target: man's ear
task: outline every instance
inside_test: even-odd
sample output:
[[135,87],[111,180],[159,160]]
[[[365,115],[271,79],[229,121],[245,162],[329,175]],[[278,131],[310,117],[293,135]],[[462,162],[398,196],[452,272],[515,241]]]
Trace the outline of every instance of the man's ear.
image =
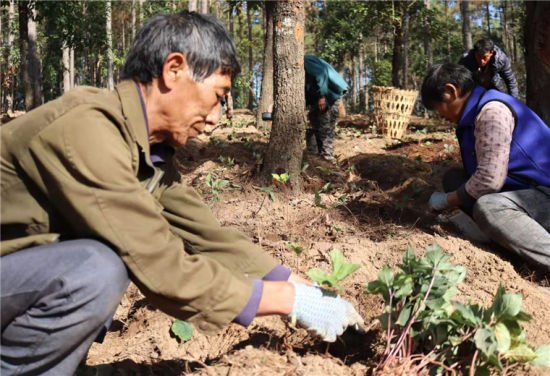
[[180,53],[170,53],[166,58],[163,66],[162,77],[164,85],[167,89],[172,89],[175,85],[187,72],[188,68],[185,57]]
[[460,98],[460,93],[458,89],[452,84],[449,83],[445,84],[445,90],[443,96],[443,100],[446,102],[451,102],[459,98]]

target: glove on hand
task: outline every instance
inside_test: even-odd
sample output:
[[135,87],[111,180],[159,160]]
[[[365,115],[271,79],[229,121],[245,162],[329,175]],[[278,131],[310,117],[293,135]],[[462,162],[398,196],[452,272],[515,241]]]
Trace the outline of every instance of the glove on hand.
[[447,200],[448,196],[448,193],[437,192],[433,192],[429,200],[429,205],[430,209],[434,210],[439,211],[443,210],[449,207],[449,204]]
[[325,341],[330,342],[334,342],[337,336],[342,334],[345,329],[350,325],[354,325],[358,326],[363,324],[363,320],[350,303],[342,298],[334,292],[325,290],[317,286],[310,286],[291,282],[295,288],[295,295],[293,308],[289,318],[295,319],[309,330],[313,331],[317,334]]

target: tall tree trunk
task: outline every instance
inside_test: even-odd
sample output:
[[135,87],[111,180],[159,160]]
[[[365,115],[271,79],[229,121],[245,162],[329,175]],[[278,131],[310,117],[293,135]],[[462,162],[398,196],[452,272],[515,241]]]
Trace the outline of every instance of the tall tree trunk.
[[70,49],[68,45],[67,45],[65,41],[64,44],[62,48],[62,66],[63,88],[63,93],[67,93],[71,88],[70,77]]
[[488,36],[490,39],[491,35],[491,20],[490,7],[490,3],[488,0],[485,4],[487,28]]
[[550,126],[550,91],[550,37],[549,39],[550,31],[550,2],[526,1],[525,36],[527,84],[526,102],[529,107],[535,111],[548,126]]
[[113,68],[113,53],[112,30],[112,4],[110,0],[106,1],[106,27],[107,49],[107,60],[108,66],[107,87],[110,91],[114,89]]
[[357,66],[355,57],[352,56],[349,62],[350,83],[351,85],[351,109],[352,113],[358,112],[357,111],[358,103],[357,99],[358,95],[357,88]]
[[[445,39],[446,41],[447,56],[450,56],[451,54],[450,39],[451,31],[447,27]],[[448,5],[449,0],[443,0],[444,4],[444,9],[445,19],[449,20],[449,3]]]
[[399,73],[401,69],[402,58],[403,50],[403,32],[402,17],[398,17],[394,23],[394,37],[393,44],[392,67],[392,85],[395,87],[401,87],[401,82],[399,78]]
[[423,40],[425,57],[427,66],[431,66],[433,63],[433,47],[431,33],[431,21],[430,23],[431,18],[429,14],[431,7],[431,0],[424,0],[424,5],[426,10],[423,21],[424,27],[424,36]]
[[132,0],[131,5],[131,31],[132,43],[135,39],[136,33],[136,0]]
[[198,0],[189,0],[188,3],[188,11],[193,12],[199,11],[198,10]]
[[408,75],[409,77],[408,68],[409,63],[408,60],[409,35],[410,29],[410,16],[407,9],[405,10],[403,16],[403,63],[402,70],[403,68],[402,86],[404,89],[408,89]]
[[209,13],[208,12],[209,4],[208,5],[208,0],[199,0],[199,9],[200,13],[205,14]]
[[464,49],[469,50],[473,48],[472,37],[470,23],[470,15],[469,0],[460,0],[460,8],[462,19],[462,32]]
[[504,46],[505,53],[510,54],[511,50],[509,44],[509,32],[508,27],[507,6],[507,2],[508,1],[505,0],[501,1],[501,22],[503,30],[502,33],[502,37]]
[[74,80],[75,76],[74,57],[74,49],[72,46],[70,49],[70,61],[69,65],[70,71],[70,87],[73,88],[75,87],[75,83]]
[[261,93],[257,111],[256,122],[257,126],[266,125],[262,118],[262,112],[272,112],[273,108],[273,32],[273,18],[274,2],[268,0],[264,2],[264,49],[262,74]]
[[23,81],[25,86],[25,107],[27,111],[39,106],[42,102],[41,84],[40,75],[40,63],[37,52],[37,47],[36,43],[37,39],[36,23],[34,19],[34,2],[18,2],[19,18],[20,42],[21,43],[20,50],[23,77]]
[[6,62],[7,64],[5,75],[5,81],[2,85],[2,89],[5,90],[4,99],[5,97],[6,112],[13,112],[14,109],[13,104],[13,99],[16,68],[13,63],[13,58],[15,35],[15,0],[10,0],[8,9],[7,40],[6,46],[8,51]]
[[290,185],[294,190],[301,188],[300,176],[305,132],[305,74],[303,66],[304,62],[304,21],[305,17],[304,0],[287,0],[275,2],[274,11],[274,100],[273,125],[269,143],[264,159],[261,179],[268,185],[272,180],[271,173],[278,173],[287,172],[291,174]]
[[252,42],[253,44],[252,37],[252,12],[250,8],[250,1],[247,1],[246,6],[247,27],[248,35],[248,70],[250,75],[249,84],[248,107],[249,110],[253,110],[255,100],[253,86],[254,88],[253,75],[253,53]]

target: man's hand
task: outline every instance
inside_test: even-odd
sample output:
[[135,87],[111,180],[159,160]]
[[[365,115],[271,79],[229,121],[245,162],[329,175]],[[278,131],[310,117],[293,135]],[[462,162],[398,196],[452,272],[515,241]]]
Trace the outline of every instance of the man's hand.
[[310,286],[302,284],[293,283],[295,290],[295,294],[293,308],[289,317],[293,320],[295,320],[311,331],[316,333],[325,341],[330,342],[334,342],[337,336],[342,334],[345,329],[351,325],[359,326],[363,325],[363,320],[350,303],[333,292],[325,290],[317,286]]
[[320,112],[322,113],[326,112],[327,108],[327,106],[326,99],[323,97],[321,97],[318,102],[318,107]]
[[448,201],[448,193],[438,192],[433,192],[429,200],[429,206],[431,210],[440,211],[441,211],[449,207],[450,205]]

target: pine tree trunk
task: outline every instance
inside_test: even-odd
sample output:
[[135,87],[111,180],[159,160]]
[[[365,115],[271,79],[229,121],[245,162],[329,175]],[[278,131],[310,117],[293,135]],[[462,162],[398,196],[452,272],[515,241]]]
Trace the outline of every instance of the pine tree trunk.
[[6,62],[7,67],[6,76],[6,82],[1,86],[5,93],[4,95],[6,108],[6,112],[13,112],[14,109],[13,104],[14,84],[16,68],[13,63],[13,56],[15,36],[15,0],[10,0],[8,11],[8,26],[7,24],[8,32],[6,48],[7,46],[8,52]]
[[62,66],[63,88],[63,93],[67,93],[70,89],[71,88],[70,79],[70,49],[67,45],[66,42],[62,48]]
[[402,79],[402,85],[403,89],[408,89],[408,75],[409,77],[408,68],[409,63],[408,60],[409,35],[410,29],[410,18],[409,14],[406,9],[403,15],[403,63],[402,70],[403,68]]
[[486,4],[486,14],[487,30],[489,38],[491,37],[491,19],[490,8],[490,4],[488,0],[485,4]]
[[252,12],[250,8],[250,1],[247,1],[246,6],[247,27],[248,35],[248,40],[249,44],[248,49],[248,71],[250,76],[249,83],[249,89],[250,87],[248,98],[248,109],[252,111],[254,106],[255,98],[254,99],[253,80],[253,64],[252,31]]
[[74,49],[72,46],[70,49],[70,62],[69,66],[70,70],[70,87],[73,88],[75,87],[75,83],[74,80],[75,76],[74,61]]
[[473,48],[472,37],[470,23],[470,15],[469,0],[460,0],[460,6],[462,21],[462,32],[464,49],[469,50]]
[[209,3],[208,5],[208,0],[199,0],[199,9],[200,13],[204,14],[208,13]]
[[526,55],[527,89],[526,101],[528,106],[535,111],[548,126],[550,126],[550,91],[550,38],[548,37],[550,34],[550,2],[544,2],[530,1],[526,3],[526,15],[524,28]]
[[395,87],[400,87],[401,83],[399,79],[399,73],[401,69],[402,56],[403,50],[403,26],[400,19],[394,22],[394,37],[393,44],[392,67],[392,85]]
[[37,107],[42,103],[40,72],[40,62],[37,53],[36,41],[37,41],[36,23],[34,20],[34,10],[30,7],[34,5],[29,2],[18,2],[20,39],[20,49],[23,80],[25,87],[25,107],[27,111]]
[[[423,40],[425,57],[427,66],[431,66],[433,63],[433,47],[431,35],[431,25],[429,16],[426,11],[423,22],[424,26],[424,36]],[[431,6],[431,0],[424,0],[424,5],[427,10],[430,10]]]
[[262,112],[272,112],[273,108],[273,32],[273,18],[274,2],[267,0],[269,1],[264,1],[264,50],[262,76],[261,93],[257,111],[256,122],[257,126],[265,126],[266,122],[262,120]]
[[274,99],[273,125],[269,143],[264,159],[261,179],[266,185],[272,181],[271,174],[287,172],[292,176],[289,183],[293,190],[297,190],[301,188],[300,176],[305,132],[305,74],[303,66],[304,58],[304,0],[289,0],[275,2],[274,15]]
[[132,44],[135,39],[136,33],[136,0],[132,0],[131,5],[131,30]]
[[189,0],[188,3],[188,11],[193,12],[199,11],[198,10],[198,0]]
[[358,103],[357,99],[358,95],[357,88],[357,70],[356,61],[355,57],[352,57],[350,61],[349,68],[350,66],[349,72],[350,70],[351,96],[351,113],[356,113],[357,111]]
[[113,68],[113,53],[112,30],[112,4],[110,0],[106,2],[106,27],[107,49],[107,62],[108,66],[107,87],[110,91],[114,89]]

